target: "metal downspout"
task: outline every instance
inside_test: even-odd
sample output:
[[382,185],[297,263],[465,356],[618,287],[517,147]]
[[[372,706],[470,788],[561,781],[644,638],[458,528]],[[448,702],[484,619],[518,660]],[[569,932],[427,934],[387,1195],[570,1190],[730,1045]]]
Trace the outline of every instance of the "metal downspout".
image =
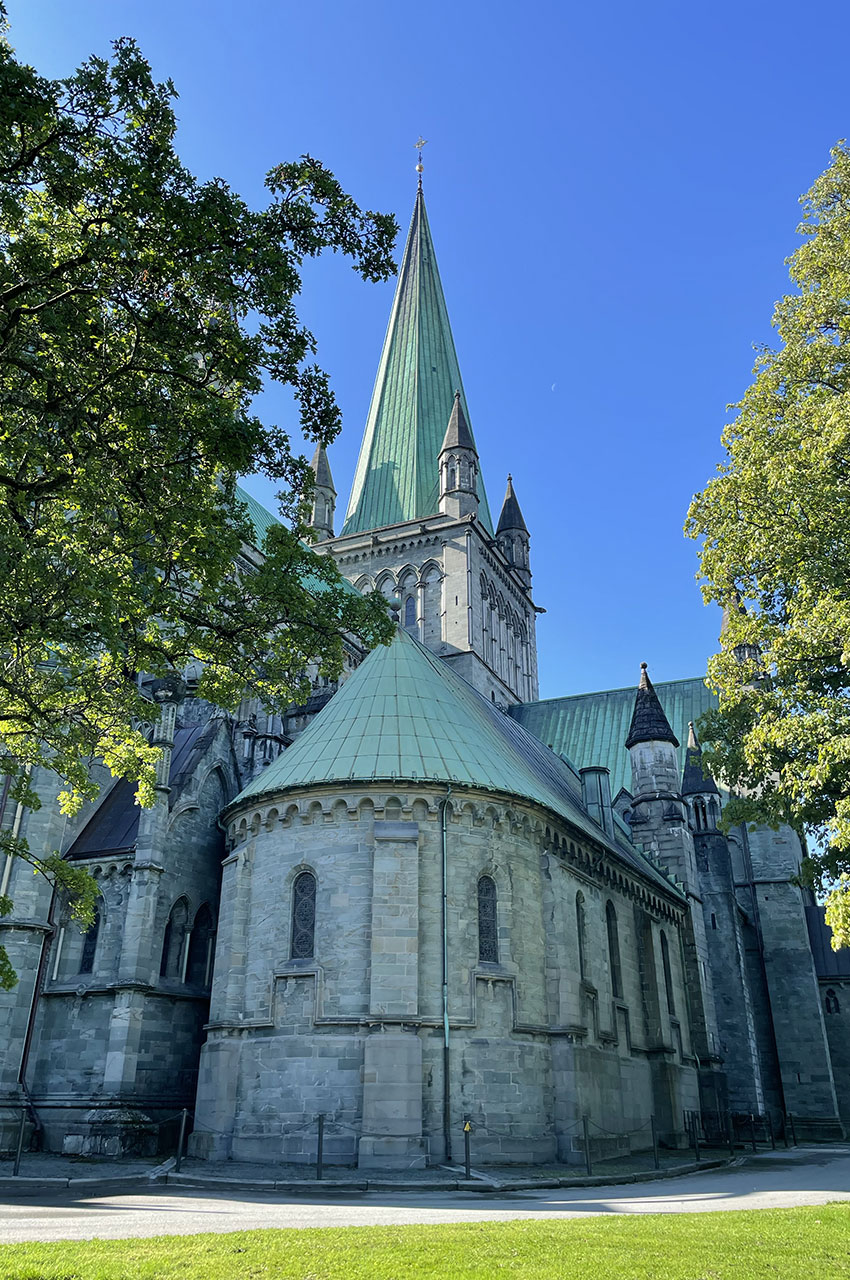
[[445,799],[442,803],[441,828],[442,926],[442,1001],[444,1042],[443,1047],[443,1125],[445,1152],[444,1157],[448,1163],[451,1159],[450,1063],[450,1031],[448,1001],[448,948],[447,851],[447,814],[452,787],[448,785]]

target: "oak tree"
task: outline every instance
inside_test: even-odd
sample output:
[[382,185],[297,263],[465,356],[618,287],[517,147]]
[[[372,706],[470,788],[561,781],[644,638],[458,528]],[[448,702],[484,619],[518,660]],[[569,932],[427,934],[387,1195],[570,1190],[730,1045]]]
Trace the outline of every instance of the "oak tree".
[[[304,696],[307,664],[334,678],[341,670],[343,633],[354,633],[370,646],[389,637],[385,603],[348,589],[332,561],[311,551],[305,520],[312,476],[285,426],[263,422],[252,404],[269,379],[291,388],[301,433],[325,445],[339,432],[340,416],[326,374],[313,360],[316,343],[295,312],[302,262],[327,250],[346,254],[365,281],[380,281],[393,273],[394,218],[360,209],[323,165],[309,157],[275,167],[266,179],[268,203],[254,210],[222,180],[199,182],[175,152],[174,87],[156,81],[134,41],[118,39],[108,60],[93,56],[66,80],[48,80],[20,62],[0,33],[0,766],[10,783],[6,814],[16,802],[38,803],[28,781],[33,767],[49,767],[63,783],[61,803],[69,813],[97,791],[88,768],[95,757],[137,785],[141,803],[151,800],[156,754],[138,725],[156,715],[138,677],[168,675],[194,663],[201,673],[199,695],[223,707],[233,706],[246,690],[278,707]],[[241,549],[258,538],[235,488],[237,476],[254,471],[276,482],[281,521],[266,533],[255,572],[235,572]],[[0,831],[0,852],[24,857],[70,892],[84,923],[92,911],[91,885],[56,855],[44,859],[14,835],[8,820]],[[6,963],[0,983],[13,981]]]
[[706,716],[702,733],[712,742],[707,761],[737,792],[728,809],[727,821],[789,822],[811,838],[812,853],[804,867],[810,883],[829,885],[828,914],[836,945],[850,945],[850,667],[850,149],[842,142],[833,150],[831,164],[803,199],[802,242],[789,261],[794,290],[777,303],[774,316],[779,345],[760,352],[751,383],[722,437],[728,455],[717,476],[692,501],[686,530],[703,541],[701,559],[704,598],[727,606],[722,651],[710,661],[709,678],[719,696],[719,708]]

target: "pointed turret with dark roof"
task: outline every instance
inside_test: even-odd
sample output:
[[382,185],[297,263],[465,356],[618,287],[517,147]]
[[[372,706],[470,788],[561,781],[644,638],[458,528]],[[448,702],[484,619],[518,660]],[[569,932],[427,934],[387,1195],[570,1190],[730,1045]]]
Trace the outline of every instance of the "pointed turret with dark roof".
[[[474,448],[467,407],[421,187],[418,191],[349,502],[342,536],[437,514],[440,510],[439,457],[457,389],[465,427]],[[488,532],[493,529],[484,487],[478,476],[478,515]]]
[[478,515],[479,509],[478,482],[479,478],[478,453],[463,408],[460,391],[456,390],[451,413],[439,457],[439,508],[441,513],[456,517]]
[[527,533],[527,528],[519,506],[513,486],[511,474],[507,478],[507,486],[497,528],[497,536],[505,532],[517,530]]
[[452,409],[442,446],[441,453],[453,448],[468,449],[477,454],[477,449],[464,412],[460,391],[456,389],[453,402]]
[[310,465],[314,475],[314,496],[311,523],[321,541],[334,538],[334,529],[333,531],[336,494],[325,447],[320,443],[316,449]]
[[689,730],[681,790],[683,796],[698,794],[719,794],[718,788],[712,776],[704,770],[702,759],[702,751],[695,730],[693,722],[689,722]]
[[507,488],[496,532],[496,538],[501,550],[527,590],[530,588],[532,575],[530,569],[530,540],[527,528],[513,486],[511,474],[507,478]]
[[630,729],[625,745],[629,749],[641,743],[653,741],[667,742],[678,748],[680,744],[671,727],[647,672],[647,665],[644,661],[641,665],[641,676],[636,696]]

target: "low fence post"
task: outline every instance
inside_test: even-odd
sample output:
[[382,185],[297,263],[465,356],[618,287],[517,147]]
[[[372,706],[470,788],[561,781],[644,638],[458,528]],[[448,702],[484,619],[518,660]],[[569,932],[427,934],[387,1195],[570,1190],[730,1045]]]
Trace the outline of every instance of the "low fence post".
[[17,1177],[19,1174],[24,1138],[26,1122],[26,1110],[22,1107],[13,1171],[13,1176]]
[[730,1155],[734,1156],[735,1152],[734,1135],[734,1126],[731,1112],[726,1112],[726,1124],[728,1143]]
[[749,1119],[750,1125],[751,1146],[754,1153],[757,1149],[757,1145],[754,1114],[750,1113]]
[[464,1140],[464,1154],[465,1176],[467,1181],[471,1180],[471,1166],[470,1137],[472,1129],[470,1121],[466,1119],[463,1126]]
[[792,1112],[787,1112],[787,1118],[790,1125],[792,1141],[795,1148],[798,1144],[797,1139],[794,1119]]
[[771,1149],[775,1151],[776,1147],[775,1133],[771,1113],[769,1109],[766,1114],[766,1119],[770,1143],[771,1143]]
[[701,1156],[699,1132],[700,1122],[700,1113],[695,1111],[692,1115],[694,1146],[695,1159],[697,1163],[701,1162]]
[[324,1125],[325,1117],[323,1113],[317,1115],[317,1143],[316,1166],[316,1180],[323,1180],[323,1154],[324,1132]]
[[589,1123],[587,1115],[583,1115],[582,1119],[584,1140],[586,1169],[587,1176],[592,1176],[592,1164],[590,1148]]
[[653,1161],[655,1170],[659,1170],[660,1166],[657,1134],[655,1116],[651,1114],[650,1121],[651,1133],[653,1152]]
[[182,1162],[186,1132],[188,1115],[188,1109],[182,1108],[178,1144],[175,1163],[175,1172],[180,1172]]

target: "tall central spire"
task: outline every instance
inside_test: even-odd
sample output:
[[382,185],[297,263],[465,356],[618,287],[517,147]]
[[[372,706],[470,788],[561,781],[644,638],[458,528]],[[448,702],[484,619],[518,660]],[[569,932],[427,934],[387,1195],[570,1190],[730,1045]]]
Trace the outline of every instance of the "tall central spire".
[[[341,536],[439,514],[439,458],[456,392],[458,388],[467,424],[469,416],[422,192],[419,186],[364,435]],[[483,484],[479,479],[479,519],[492,534],[492,523]]]

